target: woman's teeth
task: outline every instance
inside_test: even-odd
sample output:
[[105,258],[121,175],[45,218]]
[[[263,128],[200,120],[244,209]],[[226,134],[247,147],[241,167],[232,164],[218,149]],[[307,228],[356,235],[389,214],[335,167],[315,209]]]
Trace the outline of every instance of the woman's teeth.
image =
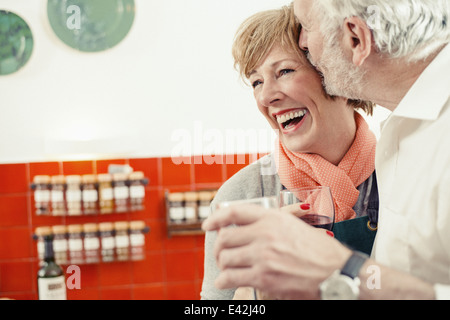
[[298,111],[292,112],[279,116],[277,116],[277,121],[279,124],[283,124],[289,121],[294,119],[303,117],[307,112],[307,110],[302,110]]

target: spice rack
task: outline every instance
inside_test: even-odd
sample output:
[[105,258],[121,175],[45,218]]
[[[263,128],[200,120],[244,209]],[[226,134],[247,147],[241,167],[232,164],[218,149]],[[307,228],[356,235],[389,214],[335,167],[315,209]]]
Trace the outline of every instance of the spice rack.
[[145,259],[145,235],[150,229],[146,226],[144,221],[139,220],[135,221],[125,221],[94,223],[63,225],[48,226],[36,227],[33,238],[37,243],[38,260],[42,264],[44,252],[44,237],[48,236],[52,236],[56,263],[60,265],[67,265],[71,264],[78,265],[105,263],[125,261],[140,261]]
[[78,175],[58,175],[54,176],[42,175],[35,176],[31,185],[31,189],[34,190],[34,205],[36,215],[69,216],[81,216],[102,214],[121,213],[133,211],[140,211],[144,210],[145,187],[148,183],[148,179],[144,177],[143,172],[137,171],[129,173],[112,173],[93,175],[94,174]]
[[201,190],[197,191],[175,192],[166,191],[165,195],[166,213],[168,237],[174,236],[195,235],[204,233],[201,228],[201,224],[210,215],[210,205],[217,191],[218,190]]

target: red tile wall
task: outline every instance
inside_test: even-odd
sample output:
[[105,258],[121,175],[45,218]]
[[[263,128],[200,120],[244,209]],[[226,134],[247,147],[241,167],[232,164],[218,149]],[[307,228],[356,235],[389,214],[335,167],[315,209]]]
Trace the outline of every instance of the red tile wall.
[[[167,230],[164,195],[165,191],[186,191],[210,188],[219,188],[228,178],[255,159],[248,155],[236,155],[226,158],[228,163],[207,165],[198,157],[190,159],[183,158],[184,163],[176,166],[171,158],[118,159],[110,160],[8,164],[0,164],[0,296],[15,299],[37,299],[37,281],[36,276],[38,265],[36,244],[32,237],[35,227],[49,225],[126,220],[144,220],[151,231],[146,234],[146,257],[145,261],[103,263],[81,266],[81,289],[68,290],[68,299],[135,299],[162,300],[185,299],[199,299],[203,275],[204,235],[182,236],[167,237]],[[146,190],[145,211],[90,217],[66,217],[36,216],[33,209],[34,201],[30,185],[35,175],[107,173],[109,164],[128,164],[136,171],[143,171],[149,180]]]

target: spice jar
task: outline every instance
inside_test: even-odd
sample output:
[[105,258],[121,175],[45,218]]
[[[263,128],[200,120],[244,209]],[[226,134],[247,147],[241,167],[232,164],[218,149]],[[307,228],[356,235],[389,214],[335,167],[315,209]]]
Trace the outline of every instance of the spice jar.
[[185,204],[184,202],[185,212],[185,218],[186,222],[193,222],[197,221],[198,217],[198,193],[196,192],[185,192],[184,195]]
[[66,193],[67,211],[68,215],[81,215],[82,211],[81,210],[81,202],[82,198],[81,187],[81,175],[68,175],[66,179],[67,188]]
[[210,205],[213,198],[213,193],[209,191],[203,191],[199,192],[199,201],[198,216],[200,220],[204,220],[209,217],[211,210]]
[[115,239],[116,257],[118,261],[125,261],[129,259],[129,239],[128,230],[129,226],[128,222],[124,221],[119,221],[114,223],[115,233]]
[[131,260],[135,261],[144,260],[145,258],[145,236],[144,231],[146,226],[144,221],[131,221],[129,225],[130,231],[130,236],[129,234],[130,242],[130,254]]
[[117,212],[126,212],[128,209],[129,187],[128,188],[127,183],[128,175],[123,173],[114,173],[113,175],[114,187],[114,201],[115,205],[114,210]]
[[130,184],[129,188],[130,198],[130,210],[135,211],[139,210],[143,210],[144,206],[143,206],[145,195],[145,187],[143,181],[144,177],[144,173],[140,171],[136,171],[129,174],[129,178]]
[[37,227],[35,230],[35,235],[37,239],[37,252],[40,266],[43,263],[45,250],[44,237],[49,236],[53,233],[52,232],[51,228],[47,226],[42,226],[44,227]]
[[184,194],[182,193],[169,193],[168,195],[169,209],[169,217],[172,222],[177,223],[182,223],[185,218],[184,198]]
[[56,226],[52,226],[52,231],[54,235],[53,242],[53,246],[55,258],[55,262],[60,265],[64,265],[68,264],[68,252],[67,229],[65,225],[54,225]]
[[98,225],[99,230],[100,234],[101,246],[101,258],[103,262],[111,262],[115,260],[115,246],[114,231],[114,227],[113,223],[109,222],[103,222]]
[[74,224],[67,227],[68,235],[68,241],[69,255],[70,263],[75,265],[84,263],[83,249],[82,226],[78,224]]
[[96,187],[97,179],[96,175],[82,175],[82,194],[83,212],[88,215],[97,213],[98,192]]
[[113,212],[114,208],[114,197],[112,183],[112,176],[109,174],[99,174],[97,177],[99,185],[98,193],[99,199],[99,209],[101,214],[108,214]]
[[65,193],[65,176],[61,175],[51,176],[51,211],[52,215],[57,216],[61,216],[66,214],[65,199],[64,195]]
[[89,264],[90,263],[98,263],[100,260],[100,240],[98,234],[98,225],[94,223],[88,223],[83,225],[84,236],[84,240],[83,242],[84,246],[84,250],[85,262]]
[[39,175],[34,177],[33,182],[35,187],[34,196],[35,207],[37,215],[41,215],[48,214],[50,211],[51,202],[50,201],[50,176],[46,175]]

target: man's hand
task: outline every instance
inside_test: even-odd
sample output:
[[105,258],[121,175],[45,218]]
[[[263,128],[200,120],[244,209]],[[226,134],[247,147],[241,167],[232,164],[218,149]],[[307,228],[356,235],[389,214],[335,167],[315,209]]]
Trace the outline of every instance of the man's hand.
[[[215,246],[215,256],[219,267],[222,271],[220,275],[216,280],[216,287],[220,289],[242,287],[246,286],[256,288],[274,297],[282,299],[319,299],[319,284],[336,270],[342,267],[351,254],[351,251],[323,232],[308,225],[294,216],[275,209],[265,209],[255,206],[238,206],[218,211],[203,223],[203,230],[208,231],[219,230]],[[237,224],[237,228],[224,228]]]

